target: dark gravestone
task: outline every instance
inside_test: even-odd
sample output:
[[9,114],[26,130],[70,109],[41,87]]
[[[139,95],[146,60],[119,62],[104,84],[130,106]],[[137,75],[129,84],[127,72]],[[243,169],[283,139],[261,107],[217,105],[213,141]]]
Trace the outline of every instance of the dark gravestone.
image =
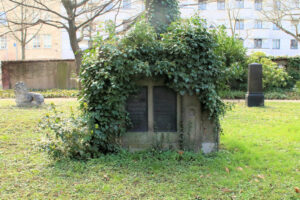
[[155,86],[153,89],[153,102],[154,110],[154,131],[159,132],[176,132],[177,130],[177,96],[175,92],[169,88],[164,86]]
[[133,126],[132,127],[129,131],[136,132],[144,132],[148,131],[148,97],[147,93],[148,93],[147,87],[142,87],[139,92],[135,95],[133,95],[129,96],[128,101],[127,99],[126,109],[129,113],[129,116],[131,120]]
[[262,66],[261,64],[253,63],[248,66],[248,92],[246,95],[246,105],[249,107],[260,106],[264,106],[264,98],[262,80]]

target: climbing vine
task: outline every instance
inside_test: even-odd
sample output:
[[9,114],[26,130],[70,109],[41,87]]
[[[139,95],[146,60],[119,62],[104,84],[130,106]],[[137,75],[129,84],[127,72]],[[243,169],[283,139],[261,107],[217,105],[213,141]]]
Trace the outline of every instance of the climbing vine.
[[80,96],[80,102],[82,110],[89,116],[89,126],[93,133],[90,142],[95,152],[100,151],[104,152],[115,151],[118,146],[117,138],[126,132],[126,130],[130,125],[129,115],[124,108],[128,96],[135,93],[138,87],[136,83],[138,80],[147,77],[159,78],[164,80],[166,85],[182,95],[196,95],[202,105],[204,110],[208,111],[210,117],[217,125],[216,132],[220,132],[219,117],[225,112],[225,105],[217,94],[218,80],[224,75],[221,69],[221,62],[215,51],[217,45],[213,36],[208,32],[203,23],[197,16],[188,20],[180,21],[171,24],[167,32],[160,35],[160,39],[158,39],[155,30],[144,21],[137,23],[131,32],[121,39],[114,39],[108,42],[96,41],[99,45],[85,54],[80,78],[82,88]]

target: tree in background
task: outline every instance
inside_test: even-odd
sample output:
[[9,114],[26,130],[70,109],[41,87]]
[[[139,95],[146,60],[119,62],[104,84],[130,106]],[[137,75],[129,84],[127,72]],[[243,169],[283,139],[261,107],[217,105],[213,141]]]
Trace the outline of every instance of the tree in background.
[[[41,24],[45,24],[51,26],[61,29],[65,29],[67,32],[70,40],[70,44],[75,57],[77,68],[77,73],[79,73],[82,60],[83,52],[79,46],[79,44],[84,38],[82,33],[89,28],[92,23],[100,16],[112,11],[115,11],[116,16],[121,5],[121,0],[110,0],[106,1],[98,0],[57,0],[53,1],[43,0],[30,0],[26,1],[20,0],[0,0],[4,3],[10,3],[14,7],[22,6],[27,9],[33,10],[37,12],[43,12],[44,14],[53,16],[49,19],[45,19],[39,18],[36,22],[24,23],[24,25],[33,26]],[[55,10],[54,5],[59,4],[59,6]],[[61,5],[65,9],[61,13]],[[15,23],[15,25],[21,25],[22,23],[20,21],[19,23]]]
[[[260,11],[263,16],[263,20],[271,22],[274,24],[282,31],[290,35],[296,39],[298,41],[300,41],[299,24],[300,26],[300,2],[297,0],[273,0],[275,1],[266,2],[262,7],[261,11]],[[286,23],[289,22],[291,23]]]
[[[14,37],[21,47],[21,54],[22,52],[21,59],[25,61],[26,55],[26,45],[31,41],[37,36],[41,29],[43,24],[32,25],[30,24],[35,24],[38,20],[47,16],[42,16],[42,13],[38,10],[34,9],[30,9],[22,5],[13,5],[13,8],[12,6],[8,4],[8,5],[1,1],[2,10],[3,10],[5,14],[3,18],[5,17],[5,22],[3,23],[4,27],[7,31],[6,31],[5,35],[10,34]],[[25,4],[28,3],[28,0],[22,0],[21,2]]]

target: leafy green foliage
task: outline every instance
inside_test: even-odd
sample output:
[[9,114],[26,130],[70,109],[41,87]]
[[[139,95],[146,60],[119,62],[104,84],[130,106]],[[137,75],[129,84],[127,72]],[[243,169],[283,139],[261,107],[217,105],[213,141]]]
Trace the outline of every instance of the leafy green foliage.
[[297,81],[295,85],[295,90],[299,95],[300,93],[300,81]]
[[291,78],[292,79],[289,79],[288,83],[288,87],[293,87],[297,81],[300,81],[300,57],[288,57],[287,70],[287,72]]
[[173,22],[179,19],[180,14],[178,4],[178,0],[162,0],[164,1],[158,0],[150,0],[149,7],[147,11],[147,14],[148,20],[158,34],[164,33],[167,31],[167,27]]
[[[75,116],[74,112],[71,110],[70,116],[66,117],[62,111],[57,111],[54,105],[55,104],[51,104],[51,110],[54,112],[51,114],[47,114],[40,122],[40,128],[45,130],[46,135],[46,139],[42,146],[42,147],[52,158],[57,159],[66,158],[85,159],[90,158],[97,153],[97,149],[92,146],[90,142],[93,132],[88,129],[86,115],[79,115]],[[93,154],[88,153],[93,151]]]
[[80,77],[82,89],[80,96],[81,107],[85,113],[89,115],[89,120],[93,134],[91,142],[97,146],[99,151],[106,152],[114,151],[118,148],[117,138],[126,132],[128,126],[130,126],[130,120],[124,106],[127,98],[130,94],[134,94],[138,88],[136,82],[146,77],[159,78],[164,80],[166,85],[182,95],[196,95],[203,106],[203,109],[208,111],[212,120],[216,123],[216,132],[220,131],[219,122],[219,117],[224,113],[225,105],[221,100],[217,93],[219,81],[224,75],[222,71],[220,59],[215,53],[215,49],[217,44],[213,36],[207,30],[199,18],[195,17],[188,20],[173,23],[165,34],[161,34],[161,39],[157,39],[156,34],[150,26],[143,21],[137,23],[132,31],[126,36],[114,44],[109,42],[106,44],[97,46],[92,52],[100,52],[96,60],[89,52],[85,55]]
[[287,82],[290,78],[288,74],[285,70],[284,68],[279,68],[276,63],[267,57],[266,57],[265,53],[261,52],[256,52],[251,55],[248,61],[250,63],[258,63],[262,64],[263,70],[263,87],[265,90],[269,90],[275,88],[284,88],[287,84]]
[[[65,97],[63,98],[73,97],[77,97],[79,92],[79,90],[73,89],[50,89],[46,90],[30,90],[30,92],[36,92],[41,94],[46,98],[58,98]],[[10,89],[11,90],[1,90],[0,88],[0,99],[3,98],[15,98],[14,90]]]
[[216,52],[222,59],[222,67],[226,74],[223,81],[223,89],[240,89],[242,90],[246,88],[247,76],[247,60],[246,49],[243,45],[242,41],[235,37],[228,35],[224,26],[222,26],[212,31],[219,46],[216,48]]

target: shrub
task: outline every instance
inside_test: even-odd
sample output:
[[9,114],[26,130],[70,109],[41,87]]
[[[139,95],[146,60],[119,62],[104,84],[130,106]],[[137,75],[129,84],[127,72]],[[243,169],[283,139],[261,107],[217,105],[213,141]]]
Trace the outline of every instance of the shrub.
[[57,111],[54,105],[52,103],[51,107],[52,113],[45,116],[40,122],[39,127],[46,132],[46,138],[42,145],[42,149],[44,149],[52,158],[56,159],[61,158],[65,158],[86,159],[96,155],[99,153],[97,148],[93,148],[91,141],[92,135],[93,137],[93,132],[89,130],[86,115],[75,115],[71,109],[71,116],[66,116],[66,114],[62,112]]
[[[79,92],[79,90],[73,89],[49,89],[47,90],[29,90],[32,92],[36,92],[41,94],[46,98],[62,98],[77,97]],[[3,98],[15,98],[14,90],[10,89],[11,90],[1,90],[0,88],[0,99]]]
[[225,80],[223,80],[225,89],[235,89],[242,90],[246,89],[247,73],[247,60],[246,49],[243,45],[242,41],[237,38],[232,36],[228,36],[225,27],[222,26],[212,31],[215,38],[219,46],[216,48],[216,52],[222,59],[222,65],[224,72],[225,70],[226,75],[224,76]]
[[263,70],[263,88],[266,90],[270,90],[276,88],[284,88],[287,84],[287,82],[290,78],[284,68],[279,68],[276,63],[267,57],[265,53],[261,52],[257,52],[250,55],[250,56],[248,60],[249,63],[258,63],[262,64]]
[[299,95],[300,93],[300,81],[297,81],[295,85],[295,89],[294,87],[295,93],[296,91]]
[[300,57],[288,57],[287,68],[287,72],[291,78],[288,82],[288,87],[291,88],[295,85],[297,81],[300,81]]

